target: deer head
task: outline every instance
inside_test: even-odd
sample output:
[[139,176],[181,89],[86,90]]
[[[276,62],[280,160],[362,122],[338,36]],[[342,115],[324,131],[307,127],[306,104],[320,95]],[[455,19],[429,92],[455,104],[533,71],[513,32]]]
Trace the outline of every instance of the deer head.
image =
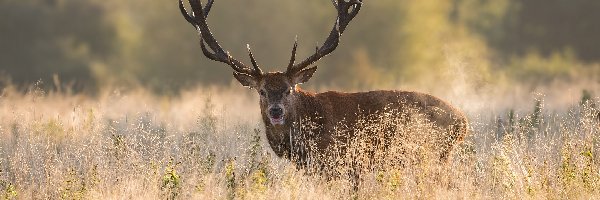
[[296,39],[293,47],[290,61],[285,72],[275,72],[263,73],[252,53],[249,45],[247,45],[248,54],[253,67],[251,68],[234,58],[226,51],[222,48],[212,34],[206,21],[214,1],[215,0],[209,0],[205,6],[198,0],[189,0],[192,12],[188,13],[183,4],[182,0],[179,0],[179,6],[182,13],[186,20],[195,27],[200,37],[200,43],[203,54],[209,59],[227,64],[234,70],[233,75],[243,86],[249,87],[255,89],[260,95],[261,112],[267,117],[273,126],[283,125],[290,122],[286,116],[294,116],[294,111],[293,106],[297,101],[299,89],[297,85],[307,82],[311,78],[317,67],[306,68],[308,67],[335,50],[339,43],[340,37],[345,30],[350,21],[357,15],[362,5],[362,0],[331,0],[338,14],[333,27],[329,35],[321,47],[317,46],[313,54],[299,63],[295,63],[296,57],[296,52],[298,44]]

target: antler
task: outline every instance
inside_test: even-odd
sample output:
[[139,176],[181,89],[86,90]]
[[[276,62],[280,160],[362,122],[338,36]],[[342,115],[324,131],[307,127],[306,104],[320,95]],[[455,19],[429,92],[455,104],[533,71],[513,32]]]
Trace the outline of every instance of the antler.
[[345,30],[350,21],[357,15],[362,5],[362,0],[332,0],[333,5],[338,10],[338,15],[334,25],[329,35],[326,40],[321,47],[316,46],[316,52],[312,55],[300,63],[295,64],[296,51],[297,45],[297,38],[292,51],[292,55],[286,73],[290,74],[294,74],[300,71],[324,57],[331,53],[336,49],[339,43],[340,37]]
[[[225,63],[232,67],[237,72],[246,74],[257,77],[261,75],[262,71],[257,64],[250,49],[250,45],[247,45],[248,52],[254,68],[249,68],[244,64],[231,56],[228,51],[223,50],[211,32],[207,24],[206,20],[212,7],[214,0],[209,0],[204,8],[200,0],[188,0],[192,10],[191,14],[188,13],[183,4],[182,0],[179,0],[179,7],[185,19],[196,28],[200,37],[200,44],[204,55],[209,59]],[[210,49],[210,51],[206,46],[207,44]]]

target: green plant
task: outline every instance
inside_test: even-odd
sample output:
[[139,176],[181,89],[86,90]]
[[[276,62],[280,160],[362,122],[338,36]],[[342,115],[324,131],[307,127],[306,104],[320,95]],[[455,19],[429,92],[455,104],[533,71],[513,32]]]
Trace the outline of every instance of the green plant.
[[259,129],[253,129],[253,134],[251,138],[250,145],[248,152],[250,158],[249,161],[248,173],[250,174],[251,184],[252,190],[260,192],[266,192],[269,180],[269,156],[262,156],[263,150],[261,143],[261,139],[260,135],[261,133]]
[[13,199],[17,199],[18,195],[18,193],[15,187],[12,183],[2,180],[0,180],[0,198],[6,200]]
[[561,153],[561,159],[559,175],[560,179],[560,183],[562,184],[562,188],[560,189],[561,195],[565,196],[569,196],[575,187],[577,174],[577,167],[574,162],[572,153],[574,149],[571,143],[565,143],[562,148]]
[[165,171],[162,177],[161,189],[163,190],[165,198],[171,200],[176,198],[181,192],[182,187],[181,182],[181,178],[179,174],[177,172],[175,168],[179,163],[174,163],[173,159],[171,159],[165,168]]
[[86,194],[88,190],[88,187],[85,181],[73,168],[67,170],[66,174],[64,176],[64,180],[62,183],[61,187],[59,188],[60,196],[61,199],[84,199],[86,198]]
[[236,187],[237,189],[235,170],[235,159],[231,159],[226,163],[225,170],[225,180],[227,191],[227,198],[230,199],[234,199],[236,195]]
[[597,167],[595,165],[594,157],[592,149],[588,146],[583,149],[583,150],[579,155],[584,158],[583,163],[583,169],[581,169],[581,180],[583,184],[583,185],[588,192],[592,192],[596,190],[599,186],[599,175],[597,171],[596,172]]

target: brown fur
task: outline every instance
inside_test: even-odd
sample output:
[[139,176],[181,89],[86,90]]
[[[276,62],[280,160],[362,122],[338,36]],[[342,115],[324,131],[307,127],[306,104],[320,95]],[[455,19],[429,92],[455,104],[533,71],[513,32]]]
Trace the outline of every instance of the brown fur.
[[[415,109],[428,120],[443,130],[442,143],[438,144],[440,152],[440,159],[448,160],[449,154],[455,145],[464,138],[467,132],[467,121],[462,113],[440,99],[426,94],[402,91],[375,91],[356,93],[327,92],[315,94],[301,90],[297,85],[306,82],[311,78],[317,67],[307,68],[335,50],[339,44],[340,38],[348,25],[361,9],[362,0],[334,0],[333,4],[337,12],[336,20],[329,35],[320,47],[316,46],[315,53],[296,64],[297,39],[294,44],[291,57],[286,72],[263,73],[248,46],[248,52],[252,65],[252,69],[234,58],[217,43],[206,22],[206,18],[212,7],[213,0],[208,1],[205,7],[199,0],[188,0],[192,9],[192,13],[188,13],[182,0],[179,0],[179,8],[185,19],[198,31],[203,54],[210,59],[227,64],[235,71],[233,75],[244,86],[256,88],[261,96],[260,104],[262,116],[265,124],[267,138],[273,150],[278,156],[290,158],[302,167],[310,164],[306,161],[312,156],[320,156],[327,153],[334,143],[340,140],[349,140],[358,137],[352,133],[341,138],[336,136],[336,128],[342,127],[351,131],[361,116],[378,115],[386,112],[386,108],[396,110],[398,114],[408,113],[410,109]],[[314,146],[306,147],[306,141],[313,141]],[[366,123],[377,123],[375,120]],[[387,140],[395,138],[383,138]],[[374,133],[370,136],[379,134]]]
[[[272,149],[278,156],[293,159],[301,167],[305,167],[308,154],[317,155],[324,155],[328,149],[338,138],[334,137],[335,128],[341,126],[351,130],[357,122],[358,118],[365,115],[381,113],[386,109],[396,109],[402,112],[410,107],[415,108],[432,123],[443,130],[447,143],[439,145],[440,159],[444,161],[448,160],[449,154],[457,143],[463,140],[467,132],[467,119],[461,112],[442,100],[430,95],[416,92],[398,91],[374,91],[354,93],[347,93],[330,91],[316,94],[302,90],[292,82],[293,78],[288,77],[283,73],[270,73],[262,76],[255,86],[258,91],[264,90],[267,94],[260,102],[262,116],[266,129],[266,135]],[[285,107],[286,112],[285,123],[281,125],[272,125],[268,115],[268,105],[280,103]],[[310,130],[299,130],[298,122],[306,119],[311,119],[310,123],[315,124],[317,128]],[[317,144],[316,152],[301,145],[305,140],[312,140]],[[285,96],[284,91],[289,88],[293,89],[289,95]]]

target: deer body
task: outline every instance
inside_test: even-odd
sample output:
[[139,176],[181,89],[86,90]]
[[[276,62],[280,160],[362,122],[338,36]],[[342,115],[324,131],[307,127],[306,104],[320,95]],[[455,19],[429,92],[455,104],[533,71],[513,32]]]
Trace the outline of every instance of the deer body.
[[[206,21],[215,0],[209,0],[205,6],[198,0],[188,0],[192,10],[191,14],[187,12],[181,0],[179,0],[179,7],[185,19],[198,31],[202,52],[209,59],[227,64],[234,70],[233,76],[244,86],[255,89],[260,95],[260,105],[262,117],[266,128],[266,136],[274,152],[279,156],[294,160],[300,166],[306,166],[309,155],[317,155],[326,153],[335,143],[350,140],[356,137],[351,130],[345,137],[338,137],[334,134],[341,128],[352,130],[363,115],[382,115],[389,109],[398,111],[400,115],[408,114],[409,110],[414,109],[424,118],[442,130],[441,141],[437,147],[440,152],[440,160],[447,160],[449,152],[467,133],[467,121],[462,113],[443,101],[430,95],[415,92],[397,91],[375,91],[355,93],[328,92],[315,94],[301,90],[298,85],[307,82],[313,75],[317,67],[308,67],[335,50],[339,44],[340,37],[350,22],[358,13],[362,5],[362,0],[331,0],[337,12],[337,17],[331,31],[323,44],[316,47],[315,52],[300,62],[296,64],[297,39],[294,44],[290,61],[285,72],[275,72],[263,73],[248,46],[248,53],[253,67],[247,66],[233,57],[225,50],[221,46],[214,37]],[[314,146],[310,148],[304,145],[308,141],[313,141]],[[304,122],[314,125],[308,130],[303,126]],[[394,139],[392,135],[388,135],[383,140]],[[375,120],[366,123],[379,123]],[[411,123],[407,121],[401,123]]]
[[[332,149],[329,149],[336,139],[335,135],[338,128],[343,123],[345,129],[352,130],[360,117],[385,112],[390,109],[404,110],[409,107],[425,114],[424,116],[436,126],[445,130],[448,145],[443,145],[439,147],[441,161],[446,161],[455,144],[461,141],[467,133],[467,121],[462,113],[442,100],[430,95],[416,92],[402,91],[375,91],[352,93],[345,93],[332,91],[316,94],[296,88],[292,96],[294,103],[291,108],[291,118],[282,126],[272,125],[267,112],[262,112],[262,118],[265,125],[267,138],[272,149],[279,157],[294,158],[299,167],[307,167],[304,161],[309,159],[307,151],[320,158],[325,155]],[[315,124],[317,128],[315,135],[307,135],[295,125],[306,119],[313,120],[309,123]],[[302,145],[303,140],[315,140],[317,149],[309,149]],[[264,104],[261,104],[261,110],[266,110]],[[352,134],[347,137],[354,137]]]

